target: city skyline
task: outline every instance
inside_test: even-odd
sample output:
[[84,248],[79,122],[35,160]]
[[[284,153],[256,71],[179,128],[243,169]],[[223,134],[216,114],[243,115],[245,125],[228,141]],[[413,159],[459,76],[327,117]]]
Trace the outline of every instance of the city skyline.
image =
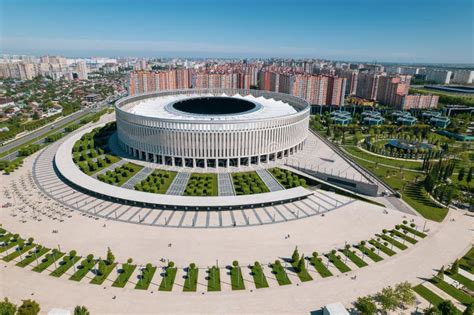
[[[117,56],[160,57],[261,58],[272,57],[319,58],[353,61],[399,62],[412,63],[472,63],[472,3],[468,1],[430,1],[411,2],[402,0],[394,7],[374,1],[362,1],[355,3],[321,1],[316,3],[301,1],[290,7],[279,1],[275,2],[261,1],[255,4],[247,1],[240,2],[238,6],[211,1],[170,3],[137,1],[132,5],[123,1],[69,2],[53,1],[41,4],[34,1],[2,1],[2,35],[1,54],[60,54],[68,56]],[[130,17],[138,17],[135,23]],[[441,23],[441,19],[450,23]]]

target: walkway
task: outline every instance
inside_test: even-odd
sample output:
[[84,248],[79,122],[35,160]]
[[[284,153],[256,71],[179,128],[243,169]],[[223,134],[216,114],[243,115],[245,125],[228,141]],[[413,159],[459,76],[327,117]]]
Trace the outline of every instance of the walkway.
[[144,167],[138,173],[133,176],[125,183],[121,186],[122,188],[133,189],[137,183],[139,183],[147,178],[150,174],[154,172],[154,168]]
[[257,172],[257,173],[270,191],[274,191],[283,190],[284,188],[273,176],[267,169],[260,169],[255,171]]
[[173,181],[170,185],[166,193],[166,194],[171,195],[175,195],[182,196],[184,192],[188,181],[192,173],[178,172]]
[[235,191],[233,185],[232,177],[230,173],[219,173],[217,174],[218,186],[218,195],[221,196],[233,196],[235,195]]
[[127,163],[128,162],[124,160],[120,160],[117,162],[112,164],[101,170],[97,172],[92,175],[93,178],[97,178],[99,174],[105,174],[107,171],[112,170],[123,165]]

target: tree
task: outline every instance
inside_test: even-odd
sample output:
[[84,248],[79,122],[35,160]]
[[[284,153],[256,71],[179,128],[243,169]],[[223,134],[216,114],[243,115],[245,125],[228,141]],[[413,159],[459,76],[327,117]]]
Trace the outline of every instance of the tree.
[[466,169],[462,168],[459,170],[458,177],[458,181],[460,181],[461,182],[464,178],[465,174],[465,170]]
[[468,174],[466,178],[466,182],[469,183],[471,182],[473,175],[473,169],[474,169],[472,166],[469,170]]
[[430,172],[426,177],[424,180],[423,184],[427,192],[431,193],[436,183],[436,181],[434,175]]
[[18,308],[17,315],[37,315],[40,311],[40,307],[38,303],[36,301],[28,299],[29,300],[23,300],[21,306]]
[[438,272],[435,281],[443,280],[444,279],[444,275],[445,269],[444,271],[444,266],[442,266],[440,270]]
[[108,247],[107,256],[107,258],[106,259],[108,264],[113,264],[115,261],[115,257],[112,252],[110,248],[111,247]]
[[423,310],[423,314],[426,315],[440,315],[441,313],[438,309],[437,307],[433,306],[428,308],[427,308]]
[[416,299],[416,297],[409,282],[405,281],[405,282],[400,283],[395,286],[395,291],[398,297],[400,303],[403,308],[408,308],[406,307],[415,305]]
[[462,314],[465,315],[473,315],[474,311],[474,303],[470,303],[466,308]]
[[88,315],[90,314],[86,307],[84,306],[76,306],[74,310],[74,315]]
[[377,313],[377,307],[373,300],[370,296],[365,296],[367,297],[359,297],[354,304],[355,308],[363,315],[372,315]]
[[381,304],[382,310],[386,312],[390,311],[394,311],[399,307],[400,303],[398,296],[395,291],[391,286],[382,289],[382,291],[377,294],[376,297],[377,301]]
[[452,265],[450,269],[450,273],[453,274],[457,274],[459,270],[459,262],[457,258]]
[[298,249],[296,246],[295,249],[292,255],[292,263],[295,263],[299,261],[299,254]]
[[445,300],[439,304],[438,307],[438,308],[442,315],[452,315],[457,314],[457,310],[454,304],[449,300]]
[[5,297],[3,301],[0,302],[0,314],[3,315],[13,315],[16,313],[17,307],[17,306],[9,301],[8,298]]

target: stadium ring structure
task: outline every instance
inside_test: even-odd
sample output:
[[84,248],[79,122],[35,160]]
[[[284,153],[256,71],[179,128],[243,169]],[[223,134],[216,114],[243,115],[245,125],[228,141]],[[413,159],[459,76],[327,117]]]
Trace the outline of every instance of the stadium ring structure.
[[118,140],[122,149],[136,158],[161,164],[179,167],[220,168],[247,166],[285,158],[303,148],[308,131],[310,107],[306,101],[286,94],[254,90],[232,89],[193,89],[189,90],[176,90],[136,95],[121,99],[115,103]]

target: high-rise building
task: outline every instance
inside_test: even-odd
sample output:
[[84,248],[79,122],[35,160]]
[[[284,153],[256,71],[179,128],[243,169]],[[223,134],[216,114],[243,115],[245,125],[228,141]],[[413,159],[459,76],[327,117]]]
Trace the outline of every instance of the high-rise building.
[[375,100],[377,96],[378,85],[379,79],[381,76],[380,74],[369,72],[362,72],[358,75],[356,91],[356,95],[362,98],[370,100]]
[[310,104],[321,105],[333,105],[340,106],[344,104],[344,92],[347,79],[333,76],[313,75],[302,75],[300,74],[295,76],[292,85],[291,94],[306,99]]
[[451,82],[457,84],[472,84],[474,80],[474,71],[472,70],[455,70],[454,73],[453,78]]
[[437,108],[439,99],[439,95],[422,95],[416,94],[418,95],[409,95],[401,96],[396,107],[398,109],[404,110],[415,109],[428,109]]
[[378,85],[376,99],[379,102],[386,105],[395,105],[397,102],[397,96],[403,96],[408,94],[410,84],[411,76],[403,75],[398,75],[396,76],[380,76],[378,81]]
[[452,71],[445,70],[431,69],[427,69],[425,75],[425,79],[428,81],[432,81],[436,83],[443,84],[449,84],[451,79]]
[[88,71],[86,63],[83,61],[78,61],[76,67],[76,69],[79,81],[80,80],[87,80],[88,78]]
[[356,94],[357,85],[358,79],[358,73],[357,71],[349,70],[337,69],[336,71],[336,75],[340,77],[342,77],[346,79],[346,83],[345,94],[348,95],[352,95]]

